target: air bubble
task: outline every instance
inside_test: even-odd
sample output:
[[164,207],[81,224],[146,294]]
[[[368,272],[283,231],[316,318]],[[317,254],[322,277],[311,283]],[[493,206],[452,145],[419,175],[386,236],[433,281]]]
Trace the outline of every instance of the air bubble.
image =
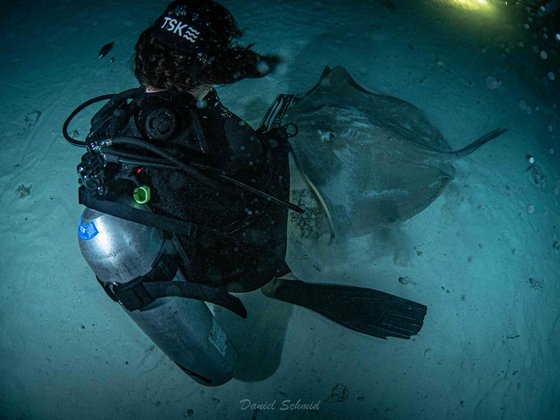
[[486,84],[487,88],[492,90],[500,88],[502,84],[501,80],[493,76],[488,76],[486,79]]
[[520,109],[528,114],[530,114],[532,113],[532,109],[531,108],[524,100],[520,100],[518,104],[518,105]]
[[270,65],[265,61],[263,60],[259,60],[256,65],[256,69],[259,74],[264,75],[270,73],[271,69]]
[[528,205],[527,210],[527,211],[529,214],[533,214],[535,210],[535,207],[532,205]]

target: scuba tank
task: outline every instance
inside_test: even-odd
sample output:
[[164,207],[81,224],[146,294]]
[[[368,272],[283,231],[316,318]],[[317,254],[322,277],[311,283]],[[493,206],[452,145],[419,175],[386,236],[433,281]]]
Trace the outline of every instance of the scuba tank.
[[[202,385],[216,386],[225,383],[232,378],[237,361],[237,352],[207,306],[203,301],[174,296],[159,298],[137,310],[124,309],[153,342],[185,372]],[[161,230],[86,208],[82,215],[79,228],[79,245],[84,258],[106,290],[145,275],[152,270],[155,262],[170,244],[163,234]],[[180,270],[177,270],[172,282],[186,282]]]

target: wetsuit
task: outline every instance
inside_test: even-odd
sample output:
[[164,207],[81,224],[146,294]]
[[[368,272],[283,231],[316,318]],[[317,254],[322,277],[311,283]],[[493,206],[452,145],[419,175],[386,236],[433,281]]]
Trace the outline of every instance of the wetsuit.
[[193,229],[187,234],[176,235],[175,247],[181,247],[182,269],[189,281],[222,287],[231,291],[249,291],[260,287],[272,279],[289,271],[285,263],[287,210],[284,206],[212,177],[211,173],[215,171],[285,200],[289,198],[288,144],[285,140],[260,136],[249,126],[222,105],[216,93],[213,89],[202,101],[197,101],[192,95],[168,91],[153,93],[138,92],[134,97],[109,110],[103,108],[93,119],[89,141],[102,137],[128,136],[147,140],[171,153],[184,162],[192,161],[213,169],[206,172],[214,185],[208,185],[191,177],[181,170],[168,168],[121,165],[114,168],[112,174],[118,194],[131,194],[130,176],[149,186],[152,192],[148,205],[153,213],[192,223]]

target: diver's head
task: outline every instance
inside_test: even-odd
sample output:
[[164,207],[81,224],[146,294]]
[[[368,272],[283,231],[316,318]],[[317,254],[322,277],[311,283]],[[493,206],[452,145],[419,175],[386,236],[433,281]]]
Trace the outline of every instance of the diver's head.
[[220,84],[231,83],[247,77],[262,77],[269,73],[279,61],[278,57],[262,56],[251,50],[252,45],[245,47],[236,46],[235,40],[243,35],[230,12],[219,4],[211,0],[178,0],[169,4],[164,12],[151,27],[142,32],[135,47],[135,74],[142,85],[163,89],[187,91],[204,84]]

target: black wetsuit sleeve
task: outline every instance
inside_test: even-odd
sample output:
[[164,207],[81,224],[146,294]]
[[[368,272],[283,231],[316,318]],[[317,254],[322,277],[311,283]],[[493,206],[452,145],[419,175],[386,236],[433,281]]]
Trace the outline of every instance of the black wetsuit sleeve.
[[243,182],[247,182],[256,187],[264,187],[271,167],[267,161],[267,151],[265,142],[246,122],[231,112],[222,105],[214,91],[208,95],[206,107],[200,110],[199,117],[209,152],[217,166]]

